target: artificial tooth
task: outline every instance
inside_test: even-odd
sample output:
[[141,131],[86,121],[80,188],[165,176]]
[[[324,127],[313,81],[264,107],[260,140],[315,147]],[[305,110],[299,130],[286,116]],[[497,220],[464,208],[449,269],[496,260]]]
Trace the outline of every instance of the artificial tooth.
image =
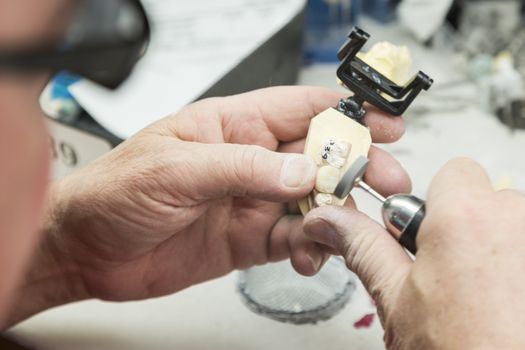
[[316,161],[318,165],[328,164],[337,168],[342,168],[346,162],[346,157],[348,156],[351,146],[349,143],[339,140],[329,139],[324,143]]
[[328,144],[330,148],[330,153],[334,156],[345,158],[348,156],[350,149],[350,144],[346,142],[338,140],[330,140],[329,139]]
[[327,193],[317,193],[315,196],[315,202],[316,206],[320,207],[322,206],[331,205],[333,202],[333,197],[331,194]]
[[338,169],[342,168],[346,162],[346,158],[340,157],[341,156],[330,155],[326,161],[329,165]]
[[331,166],[323,166],[318,171],[316,180],[315,189],[319,192],[332,194],[333,193],[340,179],[340,171],[338,168]]

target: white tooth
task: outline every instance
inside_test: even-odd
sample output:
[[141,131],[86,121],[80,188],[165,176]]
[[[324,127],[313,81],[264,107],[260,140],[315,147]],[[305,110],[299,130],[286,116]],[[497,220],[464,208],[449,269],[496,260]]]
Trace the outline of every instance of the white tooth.
[[316,181],[315,188],[318,192],[327,193],[333,193],[340,179],[340,172],[338,168],[331,166],[323,166],[318,170],[317,175]]
[[337,168],[338,169],[342,168],[346,162],[346,158],[341,157],[333,155],[331,156],[329,156],[327,160],[327,163],[333,167]]
[[317,164],[328,164],[337,168],[343,167],[346,162],[346,157],[348,156],[351,146],[352,145],[344,141],[329,139],[323,143],[323,145],[318,156]]
[[315,204],[319,207],[329,205],[331,205],[333,201],[333,197],[331,194],[325,193],[317,193],[315,196]]
[[332,153],[334,156],[338,156],[344,158],[348,156],[351,146],[349,143],[342,141],[336,141],[332,149]]

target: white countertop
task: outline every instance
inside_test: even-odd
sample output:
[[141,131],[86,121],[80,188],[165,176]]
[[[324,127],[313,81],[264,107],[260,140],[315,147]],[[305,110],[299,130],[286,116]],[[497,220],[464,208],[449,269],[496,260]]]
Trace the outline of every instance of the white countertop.
[[[250,312],[241,302],[235,287],[236,278],[235,274],[197,286],[168,297],[140,302],[124,303],[105,303],[97,301],[88,301],[61,307],[40,314],[12,329],[9,334],[39,349],[91,349],[125,350],[138,349],[261,349],[316,349],[383,349],[382,330],[376,317],[370,328],[355,329],[353,324],[363,316],[375,310],[365,290],[359,286],[347,307],[333,319],[316,325],[296,326],[271,321]],[[525,190],[525,131],[511,132],[493,116],[486,114],[474,104],[466,109],[419,115],[407,113],[407,133],[399,143],[383,147],[396,155],[412,176],[415,194],[424,197],[426,189],[434,173],[451,157],[462,155],[472,157],[484,165],[495,182],[511,182],[515,188]],[[447,65],[447,58],[416,47],[416,64],[439,82],[451,79],[453,73]],[[299,83],[335,87],[335,65],[306,67],[303,72]],[[361,193],[356,193],[360,207],[377,218],[378,205]],[[386,32],[378,29],[373,35],[382,36]],[[443,110],[451,105],[443,102]]]
[[19,325],[11,331],[18,339],[38,349],[68,350],[72,349],[81,350],[186,349],[212,350],[241,349],[265,350],[272,349],[327,349],[383,349],[381,328],[376,319],[370,328],[355,329],[352,324],[374,309],[367,294],[361,287],[357,289],[349,305],[331,320],[314,325],[298,326],[275,322],[254,314],[244,306],[236,289],[236,273],[226,277],[197,286],[168,297],[140,302],[124,303],[105,303],[97,301],[88,301],[61,307],[41,314]]

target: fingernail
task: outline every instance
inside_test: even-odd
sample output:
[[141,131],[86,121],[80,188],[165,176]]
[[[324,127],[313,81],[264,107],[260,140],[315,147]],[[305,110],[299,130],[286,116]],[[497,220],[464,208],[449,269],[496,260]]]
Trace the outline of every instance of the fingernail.
[[308,156],[296,154],[298,155],[289,155],[285,160],[281,172],[281,181],[284,186],[291,188],[299,188],[310,182],[314,182],[317,167],[312,159]]
[[333,226],[328,222],[322,219],[316,219],[307,223],[304,228],[305,233],[313,237],[318,242],[329,246],[333,248],[337,248],[336,243],[337,235],[335,230]]

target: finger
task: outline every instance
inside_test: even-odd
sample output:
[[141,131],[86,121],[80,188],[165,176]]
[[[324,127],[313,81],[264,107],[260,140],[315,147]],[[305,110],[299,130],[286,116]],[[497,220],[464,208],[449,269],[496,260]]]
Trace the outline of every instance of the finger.
[[242,120],[246,120],[250,116],[256,116],[263,120],[270,132],[280,141],[284,142],[296,140],[306,136],[310,123],[310,119],[328,108],[336,106],[342,94],[329,89],[317,87],[282,86],[257,90],[229,97],[225,105],[231,119]]
[[405,126],[403,118],[389,115],[373,106],[367,105],[365,107],[367,111],[365,118],[365,124],[369,127],[372,137],[374,143],[391,143],[400,139],[405,132]]
[[[185,197],[200,201],[232,195],[241,197],[246,196],[266,200],[283,202],[289,201],[303,197],[312,190],[317,169],[313,160],[306,156],[299,154],[284,154],[270,151],[262,147],[246,145],[220,144],[215,145],[191,143],[183,143],[178,149],[174,167],[176,171],[175,176],[181,177],[180,181],[187,185],[177,190],[185,195]],[[187,152],[182,151],[183,147],[188,148]],[[186,157],[181,159],[181,153]]]
[[273,227],[269,235],[267,249],[267,260],[270,262],[275,262],[283,260],[290,257],[290,250],[289,237],[293,231],[302,230],[302,224],[303,220],[302,216],[287,215],[280,218]]
[[269,237],[267,258],[269,262],[276,262],[290,257],[291,263],[294,268],[297,272],[307,276],[313,275],[319,271],[328,258],[328,254],[325,248],[309,239],[304,235],[303,228],[303,216],[283,216],[274,226]]
[[328,253],[322,246],[307,238],[304,234],[302,224],[303,220],[303,216],[285,216],[278,221],[271,232],[268,250],[268,261],[272,262],[281,260],[290,257],[291,263],[295,270],[299,273],[308,276],[316,274],[328,258]]
[[285,153],[303,153],[304,151],[306,139],[304,138],[301,139],[289,142],[281,143],[278,148],[277,151]]
[[396,193],[411,193],[411,182],[407,173],[396,159],[387,152],[377,147],[372,146],[369,152],[369,164],[364,177],[365,182],[385,197]]
[[448,162],[437,174],[432,181],[428,193],[428,201],[430,206],[437,197],[444,197],[453,199],[462,194],[469,196],[476,193],[484,193],[494,191],[490,180],[484,169],[476,162],[467,158],[456,158]]
[[286,213],[289,215],[300,215],[301,213],[298,201],[291,201],[286,204]]
[[481,166],[473,160],[466,158],[456,158],[446,163],[439,171],[433,179],[428,191],[426,206],[426,214],[416,239],[416,244],[418,248],[418,255],[423,255],[429,252],[438,251],[447,252],[451,254],[462,252],[460,247],[470,244],[476,239],[470,233],[478,231],[472,228],[474,223],[483,226],[482,219],[485,215],[479,215],[479,211],[482,207],[485,198],[494,191],[489,178]]
[[367,289],[382,308],[386,311],[393,306],[394,297],[408,273],[412,263],[410,259],[398,242],[393,238],[378,224],[364,214],[352,209],[337,207],[322,207],[312,211],[305,217],[304,226],[305,234],[314,241],[324,244],[337,250],[343,255],[349,268],[358,275]]
[[295,270],[299,273],[306,276],[313,276],[318,272],[327,260],[329,256],[323,248],[318,244],[305,236],[301,225],[298,229],[293,231],[289,238],[289,243],[291,255],[290,256],[291,263]]
[[[240,135],[242,139],[252,138],[245,136],[249,133],[261,134],[261,123],[279,142],[287,142],[301,139],[306,136],[311,119],[328,108],[336,106],[339,100],[348,96],[325,88],[313,87],[284,86],[262,89],[223,98],[212,98],[201,100],[186,107],[180,112],[165,119],[149,128],[158,134],[167,135],[176,135],[182,140],[199,142],[218,143],[226,141],[240,143],[234,135]],[[366,105],[367,113],[364,120],[370,129],[373,142],[392,142],[400,138],[404,132],[404,123],[402,118],[389,116],[372,106]],[[256,127],[246,127],[251,125]]]
[[341,256],[341,254],[335,249],[326,245],[318,243],[319,245],[323,250],[326,254],[337,256]]
[[[256,115],[263,120],[268,128],[280,142],[285,142],[297,140],[305,137],[307,133],[311,119],[328,108],[335,107],[340,99],[348,97],[327,88],[298,86],[284,86],[257,90],[238,95],[227,97],[223,105],[223,115],[231,119],[245,121]],[[400,138],[405,133],[403,118],[388,116],[374,107],[366,105],[367,112],[365,120],[371,131],[374,142],[392,142]]]

